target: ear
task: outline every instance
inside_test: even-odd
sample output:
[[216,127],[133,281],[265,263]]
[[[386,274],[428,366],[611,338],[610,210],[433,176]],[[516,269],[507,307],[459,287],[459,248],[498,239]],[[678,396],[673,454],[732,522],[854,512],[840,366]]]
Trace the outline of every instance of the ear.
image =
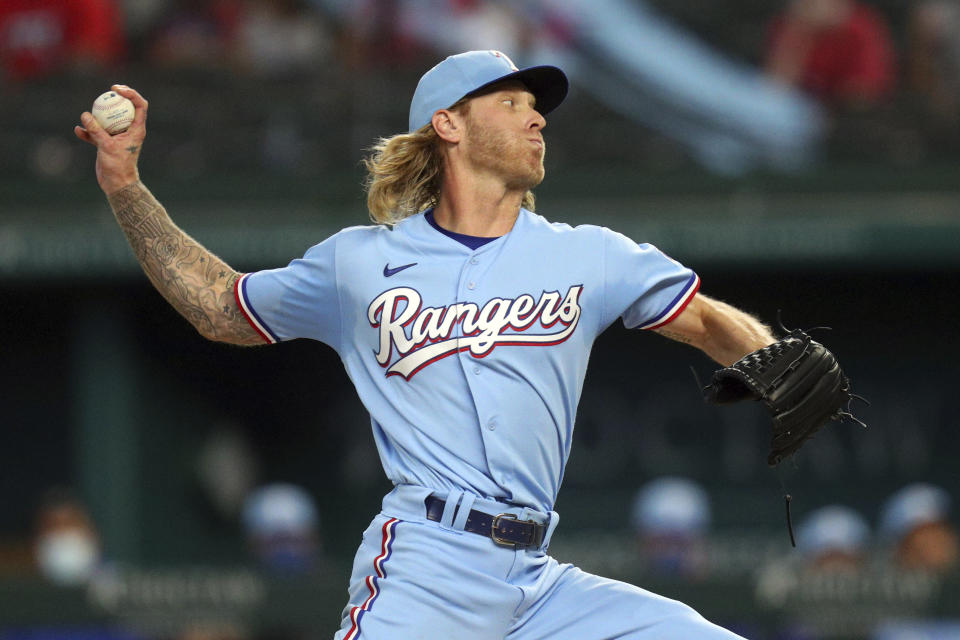
[[438,136],[444,141],[452,143],[457,143],[461,140],[465,127],[465,123],[461,115],[453,111],[442,109],[434,113],[431,122]]

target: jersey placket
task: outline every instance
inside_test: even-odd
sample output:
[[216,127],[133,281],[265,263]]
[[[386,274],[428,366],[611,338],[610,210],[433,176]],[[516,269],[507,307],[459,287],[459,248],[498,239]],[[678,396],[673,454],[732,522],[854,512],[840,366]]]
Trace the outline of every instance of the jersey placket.
[[[486,451],[498,447],[490,440],[496,437],[499,417],[496,411],[497,407],[482,395],[483,385],[478,384],[480,376],[491,374],[483,359],[473,356],[469,347],[463,346],[458,352],[461,365],[477,411],[477,417]],[[482,280],[492,258],[491,252],[485,250],[486,246],[472,252],[463,263],[458,283],[458,301],[476,304],[479,313],[488,297],[481,292],[487,290],[482,285]],[[494,481],[503,486],[508,479],[498,472],[487,454],[488,466]],[[460,337],[468,337],[461,322],[458,331]]]

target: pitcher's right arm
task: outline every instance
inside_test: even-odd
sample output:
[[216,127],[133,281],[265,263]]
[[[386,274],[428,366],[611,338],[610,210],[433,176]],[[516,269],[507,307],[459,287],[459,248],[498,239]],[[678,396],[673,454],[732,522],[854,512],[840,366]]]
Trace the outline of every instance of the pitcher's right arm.
[[97,147],[96,175],[117,220],[146,275],[164,298],[206,338],[238,345],[265,344],[263,340],[239,309],[233,289],[241,275],[175,225],[164,208],[139,179],[137,162],[146,133],[145,125],[148,103],[137,91],[123,85],[114,85],[112,89],[132,101],[136,111],[134,121],[126,132],[111,136],[100,126],[88,111],[81,115],[82,126],[74,127],[77,137]]

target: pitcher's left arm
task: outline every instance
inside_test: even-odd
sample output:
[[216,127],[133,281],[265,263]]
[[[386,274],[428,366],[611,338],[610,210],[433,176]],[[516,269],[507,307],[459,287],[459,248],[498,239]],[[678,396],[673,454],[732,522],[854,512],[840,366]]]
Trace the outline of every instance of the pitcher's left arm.
[[775,338],[770,329],[756,318],[726,303],[709,297],[701,293],[697,293],[680,315],[664,326],[654,331],[664,336],[697,347],[718,363],[728,366],[747,354],[775,342]]

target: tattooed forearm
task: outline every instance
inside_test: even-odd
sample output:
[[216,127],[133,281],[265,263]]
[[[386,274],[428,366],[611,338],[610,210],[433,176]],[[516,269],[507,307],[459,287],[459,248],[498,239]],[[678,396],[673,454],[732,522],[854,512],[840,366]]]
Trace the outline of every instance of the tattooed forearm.
[[204,336],[211,339],[237,344],[262,344],[262,341],[239,311],[234,297],[233,288],[240,275],[177,227],[171,220],[162,206],[142,183],[136,182],[108,196],[109,203],[137,258],[147,276],[164,298]]

